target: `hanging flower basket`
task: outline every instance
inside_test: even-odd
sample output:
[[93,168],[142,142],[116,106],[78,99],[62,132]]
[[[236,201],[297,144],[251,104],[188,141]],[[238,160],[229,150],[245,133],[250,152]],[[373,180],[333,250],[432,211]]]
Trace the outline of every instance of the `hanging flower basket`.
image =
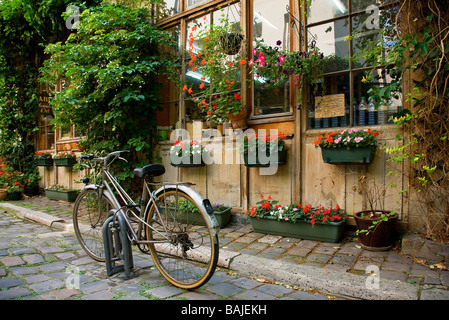
[[237,54],[240,50],[243,39],[242,35],[238,33],[232,33],[230,32],[219,36],[219,40],[221,48],[222,51],[228,55],[233,55]]

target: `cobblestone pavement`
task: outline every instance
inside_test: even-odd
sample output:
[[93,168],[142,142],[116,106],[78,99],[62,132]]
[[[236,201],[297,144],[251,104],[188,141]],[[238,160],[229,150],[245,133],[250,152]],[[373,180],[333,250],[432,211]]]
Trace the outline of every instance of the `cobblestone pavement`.
[[[135,263],[139,268],[136,279],[125,281],[118,276],[109,278],[105,275],[105,267],[94,262],[85,256],[76,242],[76,238],[72,234],[64,233],[56,233],[44,242],[46,246],[60,248],[61,252],[53,253],[46,253],[37,248],[35,252],[21,253],[13,250],[27,247],[26,243],[33,245],[37,240],[24,234],[22,238],[15,239],[10,233],[20,222],[7,215],[0,219],[3,224],[1,231],[7,235],[0,234],[0,267],[7,271],[5,276],[0,273],[0,282],[11,277],[26,283],[13,287],[20,291],[29,290],[30,295],[40,292],[33,289],[24,276],[13,273],[16,267],[22,270],[35,270],[38,276],[47,264],[66,267],[69,263],[83,268],[85,280],[79,291],[55,290],[48,289],[36,296],[43,298],[48,297],[49,292],[65,292],[74,293],[67,298],[88,299],[92,298],[111,299],[125,299],[130,297],[167,299],[171,298],[227,299],[330,299],[327,295],[298,289],[294,285],[270,283],[270,279],[252,278],[244,277],[226,269],[218,270],[203,290],[192,292],[183,292],[164,283],[163,279],[151,265],[151,259],[135,253]],[[328,243],[261,234],[253,231],[251,225],[231,224],[220,230],[219,237],[220,249],[267,259],[271,261],[285,262],[327,270],[332,270],[353,275],[365,275],[369,267],[383,279],[415,285],[420,299],[449,299],[449,273],[447,269],[435,267],[438,261],[424,261],[403,255],[396,249],[384,252],[375,252],[363,250],[354,239],[355,234],[347,234],[341,243]],[[71,222],[72,204],[49,200],[43,196],[15,202],[16,205],[43,212],[59,217],[66,222]],[[45,235],[51,233],[49,229],[32,223],[27,228],[40,230]],[[38,281],[31,277],[30,281],[56,283],[57,278],[47,275],[49,279]],[[115,288],[133,286],[136,291],[125,293]],[[15,261],[22,265],[8,266],[3,259]],[[82,288],[87,285],[103,289],[96,291]],[[26,260],[34,258],[44,261],[31,263]],[[48,261],[49,257],[56,261]],[[91,284],[98,282],[95,286]]]
[[[244,277],[232,271],[218,268],[211,280],[200,289],[193,291],[182,290],[171,285],[163,278],[155,267],[150,256],[141,253],[137,250],[133,250],[134,266],[134,275],[129,279],[120,273],[107,277],[105,263],[96,262],[85,254],[73,233],[60,230],[18,218],[12,210],[0,210],[0,300],[16,299],[25,300],[188,300],[327,300],[337,298],[312,291],[307,291],[284,284],[274,283],[267,280]],[[14,202],[14,204],[31,208],[39,209],[43,212],[59,215],[65,219],[70,219],[71,204],[51,201],[43,196],[29,201]]]

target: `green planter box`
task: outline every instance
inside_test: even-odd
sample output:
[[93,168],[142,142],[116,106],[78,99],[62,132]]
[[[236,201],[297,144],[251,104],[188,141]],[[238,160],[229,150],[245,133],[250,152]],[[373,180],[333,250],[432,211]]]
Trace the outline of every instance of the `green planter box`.
[[[231,217],[231,208],[227,206],[227,209],[220,211],[214,211],[214,215],[216,218],[220,228],[222,228],[226,226],[229,222]],[[192,224],[197,225],[205,225],[204,221],[200,213],[189,213],[188,218],[183,216],[181,212],[179,212],[179,218],[178,218],[180,222]],[[171,207],[166,208],[173,213],[175,213],[175,208]],[[164,212],[162,211],[166,209],[162,206],[163,207],[159,207],[160,212]]]
[[279,221],[275,218],[269,217],[264,219],[250,218],[250,221],[255,232],[295,238],[319,241],[337,243],[342,238],[345,224],[344,222],[338,222],[326,224],[321,224],[317,223],[313,226],[310,222],[298,221],[294,223],[287,221]]
[[65,158],[63,159],[53,159],[56,166],[71,166],[75,165],[77,161],[76,158]]
[[374,158],[376,147],[374,146],[369,146],[358,148],[357,147],[351,148],[321,148],[323,161],[330,164],[368,164],[372,162]]
[[221,211],[214,211],[214,215],[216,218],[218,222],[220,228],[224,228],[230,221],[231,217],[231,207],[225,207],[227,208]]
[[39,166],[52,166],[53,164],[53,159],[37,159],[36,161],[36,165]]
[[[254,162],[253,164],[254,160],[248,157],[248,153],[244,153],[244,160],[245,166],[250,167],[268,167],[272,164],[269,163],[265,164],[261,164],[259,161],[258,156],[256,156],[255,163]],[[285,165],[287,161],[287,150],[285,149],[279,152],[278,153],[277,164],[278,166]]]
[[18,191],[19,192],[11,192],[7,194],[8,200],[17,201],[17,200],[21,200],[22,196],[22,192]]
[[195,163],[194,157],[182,157],[181,159],[181,163],[177,164],[171,162],[171,165],[177,167],[201,167],[205,166],[205,164],[201,156],[201,160],[200,163]]
[[75,201],[78,194],[78,191],[63,191],[49,190],[45,190],[46,197],[52,200],[57,200],[69,202],[73,202]]

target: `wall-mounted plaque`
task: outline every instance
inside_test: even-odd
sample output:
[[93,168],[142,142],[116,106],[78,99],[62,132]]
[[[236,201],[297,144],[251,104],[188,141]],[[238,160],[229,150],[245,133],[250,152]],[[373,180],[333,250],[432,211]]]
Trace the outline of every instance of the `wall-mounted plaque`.
[[321,118],[334,117],[345,116],[345,94],[335,94],[333,95],[328,95],[321,97],[315,97],[315,118]]

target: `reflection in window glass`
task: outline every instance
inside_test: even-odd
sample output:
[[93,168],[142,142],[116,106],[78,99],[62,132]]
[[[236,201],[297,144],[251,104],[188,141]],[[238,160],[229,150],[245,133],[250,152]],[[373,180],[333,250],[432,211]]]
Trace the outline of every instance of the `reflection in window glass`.
[[[377,0],[352,0],[352,4],[351,2],[352,8],[352,12],[367,11],[371,12],[371,9],[379,5],[381,1]],[[384,0],[383,2],[388,2]]]
[[347,19],[341,19],[333,22],[320,25],[314,27],[308,28],[308,38],[309,46],[312,41],[316,42],[317,46],[328,60],[325,71],[327,73],[336,71],[347,70],[349,69],[349,43],[345,39],[348,35],[349,32]]
[[308,11],[308,17],[307,22],[308,24],[322,21],[339,17],[348,14],[348,0],[314,0],[311,4]]
[[199,4],[209,1],[210,0],[187,0],[186,2],[186,6],[188,10],[189,9]]
[[[284,50],[290,49],[289,34],[290,36],[289,15],[285,9],[289,2],[288,0],[277,1],[263,0],[255,0],[253,3],[253,40],[259,40],[263,39],[266,45],[274,47],[279,40],[281,43],[280,47]],[[259,116],[280,113],[290,112],[290,83],[288,82],[280,87],[272,88],[274,87],[266,88],[264,86],[265,81],[260,79],[254,78],[253,92],[254,98],[253,116]]]
[[379,36],[379,24],[375,25],[370,23],[368,15],[362,14],[352,18],[352,24],[353,32],[355,35],[352,42],[353,50],[353,55],[355,56],[353,68],[358,68],[368,66],[369,62],[365,61],[363,58],[358,55],[364,48],[372,42],[377,41]]
[[172,16],[180,12],[180,0],[165,0],[158,4],[159,17],[157,18],[162,19],[167,18]]

